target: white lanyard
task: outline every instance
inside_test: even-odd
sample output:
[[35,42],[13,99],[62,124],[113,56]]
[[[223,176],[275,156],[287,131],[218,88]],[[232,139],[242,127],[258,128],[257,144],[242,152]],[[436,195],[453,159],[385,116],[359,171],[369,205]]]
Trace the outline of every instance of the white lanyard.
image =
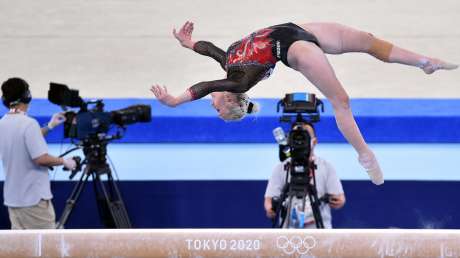
[[9,110],[9,114],[19,114],[26,115],[26,112],[23,111],[19,109],[15,108],[12,108]]

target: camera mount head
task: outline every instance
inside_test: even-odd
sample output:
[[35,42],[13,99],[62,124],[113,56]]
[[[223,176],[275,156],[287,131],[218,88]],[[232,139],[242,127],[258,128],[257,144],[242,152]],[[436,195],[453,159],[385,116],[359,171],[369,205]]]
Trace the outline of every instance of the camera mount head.
[[[277,111],[278,113],[282,107],[283,116],[280,119],[281,122],[296,123],[303,123],[305,122],[314,123],[320,120],[320,110],[324,113],[324,107],[323,103],[320,99],[316,98],[315,94],[305,93],[289,93],[291,94],[286,94],[284,98],[278,102],[277,107]],[[319,111],[319,106],[321,108]]]

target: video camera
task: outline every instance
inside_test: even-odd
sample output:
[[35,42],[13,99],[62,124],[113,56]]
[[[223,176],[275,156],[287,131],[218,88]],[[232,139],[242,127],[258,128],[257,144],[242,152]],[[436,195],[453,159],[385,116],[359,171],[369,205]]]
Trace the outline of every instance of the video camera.
[[[72,211],[90,176],[93,182],[99,211],[102,221],[106,227],[127,228],[131,228],[131,224],[128,214],[117,185],[112,175],[112,171],[107,158],[107,147],[110,141],[121,138],[128,125],[140,122],[151,122],[151,109],[149,105],[134,105],[121,109],[108,112],[104,111],[104,104],[102,100],[88,101],[84,101],[79,95],[79,90],[71,89],[64,84],[50,83],[50,88],[48,92],[48,98],[50,102],[61,106],[65,113],[66,120],[64,124],[64,137],[71,139],[77,146],[61,155],[61,157],[78,149],[82,149],[85,157],[83,161],[78,157],[73,157],[77,164],[77,168],[71,171],[70,178],[73,178],[79,171],[83,171],[68,200],[57,225],[57,228],[63,228]],[[116,132],[110,132],[112,125],[116,125]],[[78,112],[68,110],[68,108],[79,108]],[[106,177],[106,180],[101,179],[102,175]],[[95,105],[90,110],[89,105]],[[78,143],[73,141],[78,139]]]
[[[50,102],[60,106],[67,112],[65,113],[66,121],[64,124],[64,137],[73,139],[84,140],[94,136],[106,135],[113,124],[123,128],[127,125],[133,124],[139,122],[151,122],[151,107],[148,105],[134,105],[121,109],[108,112],[104,112],[104,104],[102,100],[89,101],[85,102],[79,95],[79,91],[74,89],[70,89],[67,85],[51,82],[48,94],[48,98]],[[74,108],[79,108],[79,112],[67,111],[69,107]],[[94,105],[94,108],[89,109],[88,105]]]
[[[291,123],[291,128],[287,138],[281,127],[275,128],[273,133],[279,145],[279,156],[281,161],[285,161],[290,156],[291,160],[285,164],[286,178],[286,184],[279,199],[280,200],[272,199],[272,205],[276,205],[275,212],[281,215],[282,220],[280,224],[282,226],[286,218],[290,217],[292,206],[293,198],[302,200],[303,206],[308,195],[313,212],[317,228],[324,228],[319,207],[321,200],[317,197],[315,172],[316,166],[310,158],[312,149],[311,143],[312,137],[306,125],[310,125],[313,129],[313,123],[320,121],[320,110],[324,112],[323,102],[316,98],[315,94],[301,93],[294,93],[292,94],[286,94],[284,98],[278,102],[277,109],[278,113],[282,107],[282,115],[279,121]],[[289,226],[292,222],[288,219],[287,223]]]
[[[280,126],[273,131],[275,137],[280,145],[280,160],[282,161],[291,156],[291,161],[294,165],[292,171],[292,180],[296,181],[296,175],[302,174],[302,179],[304,179],[304,174],[308,171],[303,171],[308,167],[311,150],[311,136],[305,126],[309,124],[313,128],[313,123],[318,122],[320,118],[320,106],[322,112],[324,111],[323,102],[316,98],[315,94],[301,93],[295,93],[291,94],[286,94],[284,98],[278,102],[277,109],[278,113],[282,107],[283,116],[280,119],[281,122],[287,122],[291,123],[291,129],[286,139],[284,132]],[[281,138],[285,138],[285,140],[281,140]],[[303,181],[298,183],[304,183]]]

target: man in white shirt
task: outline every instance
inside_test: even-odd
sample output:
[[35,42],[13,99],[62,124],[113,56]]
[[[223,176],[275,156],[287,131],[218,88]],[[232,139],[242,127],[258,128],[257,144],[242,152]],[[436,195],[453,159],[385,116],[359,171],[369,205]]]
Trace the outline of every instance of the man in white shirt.
[[30,93],[29,86],[26,81],[20,78],[10,78],[2,84],[2,102],[10,111],[0,119],[0,156],[5,173],[4,192],[4,205],[7,206],[12,229],[50,229],[55,228],[55,214],[51,199],[50,181],[48,175],[48,167],[63,165],[72,171],[77,166],[74,160],[55,157],[48,154],[48,150],[44,135],[66,119],[61,113],[54,114],[48,125],[41,129],[36,120],[26,115],[32,98]]
[[[316,164],[317,168],[315,171],[316,187],[318,198],[328,195],[328,204],[324,203],[320,204],[320,211],[323,222],[325,228],[332,228],[332,220],[330,208],[339,209],[343,207],[345,203],[345,195],[341,183],[336,174],[335,170],[331,164],[323,159],[314,155],[314,148],[317,144],[317,140],[314,129],[311,124],[304,124],[303,129],[307,131],[311,139],[310,147],[311,145],[310,159]],[[283,188],[285,187],[287,173],[285,169],[285,164],[291,160],[288,159],[283,162],[279,163],[274,169],[267,186],[265,195],[264,206],[267,217],[273,219],[275,218],[276,214],[272,205],[272,198],[281,196]],[[306,196],[305,210],[301,211],[298,209],[302,206],[301,199],[293,198],[292,207],[298,212],[302,212],[304,215],[303,225],[295,227],[307,228],[316,228],[316,225],[308,196]],[[283,226],[284,228],[293,227],[293,225],[287,225],[287,218]],[[288,216],[294,215],[291,210],[288,214]]]

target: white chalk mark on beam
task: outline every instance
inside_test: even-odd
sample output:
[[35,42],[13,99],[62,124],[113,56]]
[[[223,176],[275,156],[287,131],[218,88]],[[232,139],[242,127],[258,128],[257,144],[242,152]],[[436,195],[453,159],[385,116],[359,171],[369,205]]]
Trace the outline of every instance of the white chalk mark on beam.
[[71,256],[69,254],[69,248],[64,238],[64,235],[61,235],[60,243],[61,257],[67,257]]
[[38,234],[37,237],[36,253],[37,256],[40,257],[42,256],[42,234]]

